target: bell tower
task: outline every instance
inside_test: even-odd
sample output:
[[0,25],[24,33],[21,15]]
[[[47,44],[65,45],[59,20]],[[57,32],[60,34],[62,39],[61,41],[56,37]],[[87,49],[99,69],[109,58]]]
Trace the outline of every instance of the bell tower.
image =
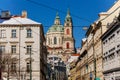
[[64,27],[64,34],[63,47],[65,53],[74,53],[74,43],[73,32],[73,28],[72,17],[70,15],[70,11],[68,8],[67,14],[65,18]]

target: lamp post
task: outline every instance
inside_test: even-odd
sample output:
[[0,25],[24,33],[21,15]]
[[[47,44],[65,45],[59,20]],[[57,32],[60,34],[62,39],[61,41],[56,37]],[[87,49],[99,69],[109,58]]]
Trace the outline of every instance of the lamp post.
[[2,80],[2,62],[1,64],[2,58],[2,51],[0,47],[0,80]]
[[[32,64],[31,66],[32,61],[31,63],[32,59],[31,60],[32,49],[30,52],[30,80],[32,80]],[[28,49],[26,47],[23,48]]]
[[32,80],[32,70],[31,59],[31,52],[30,54],[30,80]]
[[93,48],[93,52],[94,64],[94,76],[95,76],[94,80],[96,80],[96,56],[94,50],[95,52],[94,43],[94,34],[95,34],[93,29],[92,36],[92,40],[93,38],[92,44]]
[[[86,40],[87,47],[86,45],[87,49],[86,52],[87,50],[87,61],[86,66],[87,72],[88,74],[88,39],[86,35],[85,34]],[[84,26],[86,27],[83,27],[83,30],[87,31],[88,30],[88,26]]]
[[[93,61],[94,65],[94,73],[95,77],[94,80],[96,80],[96,58],[95,54],[94,50],[95,52],[94,45],[94,29],[92,32],[92,43],[93,49],[93,53],[94,63]],[[83,27],[84,30],[88,30],[88,27]],[[88,49],[88,38],[87,40],[87,51]],[[87,63],[88,61],[88,52],[87,54]],[[88,64],[85,66],[88,67]],[[92,27],[93,27],[93,26],[92,25]]]

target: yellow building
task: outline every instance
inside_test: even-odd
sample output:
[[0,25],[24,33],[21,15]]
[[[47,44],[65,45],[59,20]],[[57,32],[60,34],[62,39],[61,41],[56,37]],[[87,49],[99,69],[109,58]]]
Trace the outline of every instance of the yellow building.
[[76,61],[75,60],[71,62],[70,65],[70,80],[76,80]]

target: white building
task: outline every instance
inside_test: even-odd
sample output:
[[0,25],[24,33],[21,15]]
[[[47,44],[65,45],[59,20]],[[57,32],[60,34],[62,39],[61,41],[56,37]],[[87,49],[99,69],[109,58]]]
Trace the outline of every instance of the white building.
[[114,21],[108,26],[108,30],[102,35],[103,49],[103,68],[104,80],[120,80],[120,13],[118,17],[119,18],[114,19]]
[[[39,62],[41,62],[41,56],[39,55],[42,55],[44,59],[43,60],[47,59],[46,53],[42,53],[41,50],[42,49],[43,49],[44,44],[43,44],[45,40],[44,41],[44,36],[42,26],[42,24],[34,21],[28,18],[27,17],[27,13],[24,11],[22,14],[22,16],[10,16],[10,12],[6,11],[3,11],[1,15],[0,22],[0,48],[2,52],[2,56],[5,55],[9,55],[10,57],[8,62],[9,62],[9,64],[7,63],[5,64],[6,68],[3,72],[1,76],[9,78],[8,77],[13,80],[15,79],[20,80],[40,80],[40,77],[42,77],[42,80],[45,80],[45,76],[41,74],[40,66],[43,65]],[[44,60],[43,62],[45,62]],[[8,66],[10,67],[7,67]]]
[[54,55],[50,54],[52,55],[48,55],[47,59],[48,61],[48,66],[49,64],[48,69],[49,80],[55,80],[53,79],[58,80],[66,80],[67,79],[66,70],[66,66],[64,62],[65,61],[62,61],[61,57],[58,55]]

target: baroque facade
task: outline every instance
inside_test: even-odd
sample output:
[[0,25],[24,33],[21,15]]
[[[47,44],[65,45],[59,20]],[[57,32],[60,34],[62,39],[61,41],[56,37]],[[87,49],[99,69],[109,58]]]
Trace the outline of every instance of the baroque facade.
[[51,26],[46,34],[47,43],[46,41],[46,43],[49,54],[62,54],[66,53],[71,54],[69,53],[74,53],[74,42],[73,33],[73,29],[72,16],[71,18],[70,14],[69,10],[68,10],[66,18],[65,17],[64,28],[62,24],[61,26],[60,20],[60,16],[59,18],[58,13],[57,14],[53,25]]
[[[0,55],[1,53],[0,58],[1,56],[2,60],[0,59],[2,66],[3,66],[0,72],[1,72],[2,78],[4,78],[14,80],[46,80],[46,68],[47,54],[45,46],[45,39],[43,31],[42,24],[34,21],[28,18],[27,17],[27,12],[25,11],[23,11],[21,16],[11,16],[9,11],[2,11],[0,19]],[[6,59],[7,57],[7,61]],[[4,59],[6,60],[3,60]]]
[[[75,52],[74,45],[75,40],[74,42],[73,32],[73,28],[72,17],[70,16],[70,12],[68,9],[67,16],[66,14],[64,25],[61,24],[59,14],[58,16],[58,12],[55,18],[54,24],[49,28],[46,34],[46,38],[47,42],[46,40],[47,49],[49,53],[48,57],[49,56],[51,56],[55,55],[60,57],[61,59],[66,65],[65,67],[60,66],[56,66],[56,67],[56,71],[59,71],[59,69],[57,69],[58,68],[64,69],[66,71],[64,75],[68,76],[67,71],[69,71],[67,68],[69,67],[68,60],[69,59],[71,54]],[[59,77],[59,75],[56,76]],[[68,78],[64,79],[67,80],[67,79]],[[56,80],[61,80],[59,79],[58,79]],[[49,63],[49,60],[48,61]]]

